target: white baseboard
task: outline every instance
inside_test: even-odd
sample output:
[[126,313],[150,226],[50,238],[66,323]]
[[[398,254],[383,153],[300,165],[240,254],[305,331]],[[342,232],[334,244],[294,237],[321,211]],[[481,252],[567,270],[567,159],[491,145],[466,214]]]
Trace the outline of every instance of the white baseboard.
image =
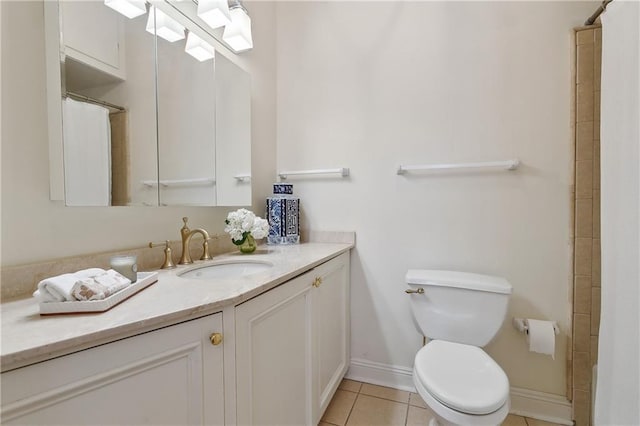
[[[519,388],[512,387],[510,392],[511,404],[510,413],[564,425],[573,425],[572,416],[572,404],[565,397],[553,394]],[[413,382],[411,368],[396,366],[360,359],[351,359],[350,367],[345,378],[358,381],[389,387],[412,392],[416,392]]]
[[553,423],[565,425],[573,425],[572,416],[572,404],[566,397],[558,395],[526,389],[512,387],[510,392],[511,402],[510,413],[526,417],[529,417]]
[[411,392],[416,392],[413,382],[411,368],[395,366],[386,364],[379,363],[362,359],[356,359],[352,358],[350,365],[345,377],[354,380],[373,384],[377,385],[390,387]]

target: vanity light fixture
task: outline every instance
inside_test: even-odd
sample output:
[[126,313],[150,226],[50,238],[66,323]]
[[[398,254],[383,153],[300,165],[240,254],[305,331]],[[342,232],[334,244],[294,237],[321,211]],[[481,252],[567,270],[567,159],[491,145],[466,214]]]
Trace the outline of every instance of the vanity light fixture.
[[109,7],[130,19],[132,19],[138,16],[145,14],[147,11],[146,6],[146,2],[143,0],[104,0],[104,4]]
[[213,29],[228,25],[231,23],[231,16],[227,0],[199,0],[197,7],[197,15],[208,25]]
[[174,42],[185,38],[184,31],[185,33],[185,27],[180,24],[155,6],[151,6],[146,27],[146,31],[152,34],[155,34],[170,42]]
[[239,0],[232,0],[232,4],[230,7],[231,19],[231,23],[225,27],[222,38],[235,52],[240,52],[248,50],[253,47],[251,28],[251,20],[246,9]]
[[201,62],[214,58],[215,54],[215,50],[212,46],[197,35],[191,31],[189,31],[187,36],[187,40],[185,48],[185,52],[189,54]]

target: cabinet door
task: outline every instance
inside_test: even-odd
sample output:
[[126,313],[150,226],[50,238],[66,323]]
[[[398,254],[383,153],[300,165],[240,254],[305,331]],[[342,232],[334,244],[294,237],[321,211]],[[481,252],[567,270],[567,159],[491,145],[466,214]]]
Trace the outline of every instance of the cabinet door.
[[121,79],[125,79],[125,53],[124,22],[126,18],[107,6],[101,1],[72,1],[64,0],[59,2],[62,21],[62,30],[65,54],[73,59]]
[[314,409],[314,425],[319,422],[349,366],[350,355],[349,272],[349,254],[345,253],[337,258],[319,266],[312,271],[317,288],[313,289],[314,337],[314,382],[313,397],[316,402]]
[[311,377],[312,373],[311,332],[312,317],[311,312],[311,294],[312,284],[311,275],[305,274],[240,305],[236,309],[236,369],[237,391],[237,423],[241,425],[308,425],[312,423]]
[[207,423],[223,423],[223,400],[212,401],[208,395],[205,401],[203,389],[218,398],[222,399],[222,350],[220,346],[212,346],[208,339],[210,332],[222,330],[222,314],[216,314],[79,352],[2,374],[2,424],[50,425],[55,424],[124,424],[147,425],[171,424],[192,425]]
[[220,333],[220,337],[223,339],[222,332],[223,330],[222,313],[218,313],[198,320],[202,345],[203,376],[202,374],[203,410],[204,424],[209,425],[224,425],[225,421],[224,384],[224,379],[223,351],[224,340],[214,342],[212,339],[214,333]]

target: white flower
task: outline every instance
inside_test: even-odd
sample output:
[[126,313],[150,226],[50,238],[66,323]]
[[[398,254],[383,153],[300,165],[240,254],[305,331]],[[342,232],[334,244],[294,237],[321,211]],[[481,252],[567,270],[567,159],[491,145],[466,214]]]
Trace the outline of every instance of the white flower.
[[254,223],[256,216],[252,213],[247,215],[246,215],[243,220],[241,226],[243,231],[246,232],[250,232],[253,228]]
[[267,220],[260,218],[256,218],[254,224],[251,234],[254,238],[258,239],[265,238],[268,234],[269,228],[269,224]]
[[246,209],[238,209],[237,211],[231,212],[228,215],[226,221],[225,232],[229,233],[231,237],[234,241],[241,241],[245,239],[247,235],[251,235],[256,239],[260,239],[265,237],[268,235],[269,227],[268,221],[257,216],[252,212]]

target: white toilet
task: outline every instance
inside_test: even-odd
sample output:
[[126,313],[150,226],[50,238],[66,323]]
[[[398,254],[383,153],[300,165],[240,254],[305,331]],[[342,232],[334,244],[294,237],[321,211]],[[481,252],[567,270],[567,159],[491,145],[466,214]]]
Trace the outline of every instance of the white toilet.
[[506,418],[510,407],[508,378],[499,365],[481,348],[488,344],[497,333],[506,317],[508,302],[512,287],[504,278],[460,272],[432,270],[409,270],[406,275],[406,282],[411,288],[406,291],[411,294],[411,307],[415,321],[422,334],[431,340],[415,356],[413,379],[417,391],[435,415],[429,425],[499,425]]

